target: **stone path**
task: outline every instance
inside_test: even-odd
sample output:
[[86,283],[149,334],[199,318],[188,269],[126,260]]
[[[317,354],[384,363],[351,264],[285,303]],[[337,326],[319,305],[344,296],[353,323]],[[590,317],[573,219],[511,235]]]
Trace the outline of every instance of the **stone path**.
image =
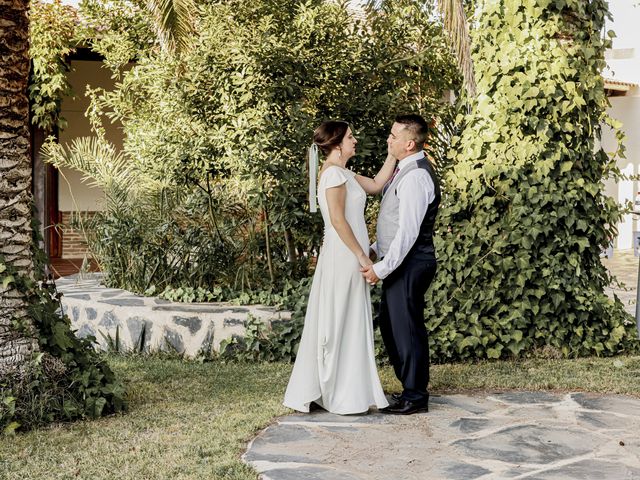
[[363,416],[338,416],[323,411],[284,417],[261,433],[250,445],[244,459],[258,470],[263,480],[487,480],[510,479],[549,480],[623,480],[640,479],[640,400],[621,396],[600,396],[578,393],[564,395],[541,392],[511,392],[480,396],[450,395],[431,398],[430,412],[406,416],[392,416],[376,412]]
[[[515,479],[548,480],[640,480],[640,399],[621,396],[605,396],[581,393],[557,394],[542,392],[512,392],[469,395],[433,396],[430,405],[430,412],[405,417],[386,415],[376,411],[364,416],[339,416],[322,411],[283,417],[259,434],[250,444],[243,458],[259,472],[264,480],[490,480]],[[608,291],[619,296],[630,313],[634,314],[638,261],[631,251],[616,251],[613,258],[602,261],[627,287],[613,286]]]

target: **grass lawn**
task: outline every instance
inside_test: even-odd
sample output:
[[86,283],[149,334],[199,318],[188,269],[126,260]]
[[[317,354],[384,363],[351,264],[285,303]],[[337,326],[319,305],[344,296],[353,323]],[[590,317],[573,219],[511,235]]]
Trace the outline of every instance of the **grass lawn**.
[[[200,364],[152,357],[109,357],[109,363],[128,384],[130,409],[127,414],[90,421],[55,426],[0,439],[0,479],[216,479],[256,479],[255,472],[241,462],[240,457],[249,439],[277,416],[289,412],[281,403],[291,366],[283,364],[233,364],[211,363]],[[583,390],[606,393],[621,393],[640,396],[640,356],[609,359],[536,360],[433,366],[432,371],[431,391],[436,394],[456,391],[518,389]],[[383,368],[380,374],[386,391],[397,391],[399,386],[390,368]]]

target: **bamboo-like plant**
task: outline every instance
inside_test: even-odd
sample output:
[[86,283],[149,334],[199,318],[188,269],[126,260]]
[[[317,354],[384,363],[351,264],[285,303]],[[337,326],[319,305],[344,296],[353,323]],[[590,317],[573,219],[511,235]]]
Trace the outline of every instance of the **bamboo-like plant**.
[[[91,252],[107,276],[107,283],[141,293],[152,287],[159,290],[186,285],[214,290],[213,280],[222,281],[237,255],[245,254],[248,235],[246,222],[233,220],[238,216],[238,205],[217,187],[179,186],[145,171],[129,157],[98,136],[75,139],[67,148],[50,141],[43,147],[43,160],[59,168],[73,169],[82,173],[84,184],[104,190],[104,210],[89,219],[78,214],[74,225],[85,234]],[[222,205],[217,197],[224,197],[226,201]]]

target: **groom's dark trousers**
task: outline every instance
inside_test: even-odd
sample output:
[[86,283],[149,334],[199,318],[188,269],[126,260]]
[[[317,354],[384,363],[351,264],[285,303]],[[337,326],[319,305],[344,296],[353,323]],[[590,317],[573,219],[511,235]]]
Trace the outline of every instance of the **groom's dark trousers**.
[[425,252],[420,247],[412,249],[399,267],[382,281],[382,293],[378,321],[385,346],[397,377],[402,382],[404,389],[401,397],[409,401],[416,402],[428,400],[427,386],[429,381],[429,352],[428,335],[424,318],[425,294],[436,274],[436,260],[432,248]]

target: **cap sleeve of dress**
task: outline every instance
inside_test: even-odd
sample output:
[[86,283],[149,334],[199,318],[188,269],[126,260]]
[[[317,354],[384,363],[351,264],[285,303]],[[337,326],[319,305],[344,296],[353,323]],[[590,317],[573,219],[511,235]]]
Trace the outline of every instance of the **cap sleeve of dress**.
[[349,177],[355,175],[351,171],[341,168],[337,166],[331,166],[325,170],[322,174],[321,182],[322,182],[325,188],[330,188],[342,185],[342,184],[346,183]]

